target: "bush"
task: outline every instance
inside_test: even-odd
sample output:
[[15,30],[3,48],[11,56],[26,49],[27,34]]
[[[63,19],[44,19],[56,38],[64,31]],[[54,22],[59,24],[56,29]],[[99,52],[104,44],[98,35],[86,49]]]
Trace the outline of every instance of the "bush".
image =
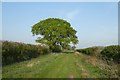
[[104,48],[101,52],[102,57],[109,59],[109,60],[112,59],[117,62],[120,62],[120,53],[119,49],[120,51],[120,46],[118,45],[111,45],[113,46],[108,46]]
[[62,50],[60,46],[58,45],[54,46],[54,47],[52,51],[53,52],[61,52]]
[[80,49],[76,49],[76,51],[89,55],[96,53],[94,52],[99,48],[95,47],[89,47],[91,48]]
[[22,62],[20,61],[28,60],[32,58],[38,57],[40,55],[49,53],[49,50],[46,46],[36,45],[27,44],[15,42],[2,41],[2,64],[5,65],[17,62]]
[[45,54],[50,53],[50,51],[48,47],[46,46],[36,45],[38,46],[36,46],[38,50],[38,54],[40,51],[40,54]]

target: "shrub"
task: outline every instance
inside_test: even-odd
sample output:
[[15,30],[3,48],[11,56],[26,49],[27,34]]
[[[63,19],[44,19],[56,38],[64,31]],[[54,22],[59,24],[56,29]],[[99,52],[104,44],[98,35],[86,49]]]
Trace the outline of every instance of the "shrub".
[[[38,45],[36,46],[38,50],[39,55],[40,54],[45,54],[50,53],[49,47],[42,45],[44,46]],[[39,54],[39,52],[40,52],[40,53]]]
[[62,50],[60,46],[58,45],[54,46],[54,47],[52,51],[55,52],[61,52]]
[[22,62],[20,61],[28,60],[32,58],[38,57],[40,55],[49,53],[49,50],[46,46],[36,45],[27,44],[15,42],[2,41],[2,64],[5,65],[17,62]]
[[112,46],[108,46],[104,48],[101,52],[102,57],[109,59],[109,60],[112,59],[117,62],[120,62],[120,53],[119,49],[120,51],[120,46],[118,45],[110,45]]
[[95,47],[88,47],[90,48],[80,49],[76,49],[76,51],[89,55],[91,55],[95,53],[95,51],[99,48]]

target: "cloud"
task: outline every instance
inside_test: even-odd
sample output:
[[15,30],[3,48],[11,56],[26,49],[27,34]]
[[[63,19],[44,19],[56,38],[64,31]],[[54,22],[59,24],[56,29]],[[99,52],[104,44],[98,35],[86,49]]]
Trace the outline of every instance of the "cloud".
[[75,19],[76,17],[77,19],[77,15],[78,16],[80,12],[77,10],[69,12],[68,11],[65,15],[66,19],[70,21]]
[[68,21],[72,21],[76,19],[76,17],[77,19],[80,14],[80,10],[73,10],[71,11],[62,11],[58,12],[59,17],[60,17],[67,20]]

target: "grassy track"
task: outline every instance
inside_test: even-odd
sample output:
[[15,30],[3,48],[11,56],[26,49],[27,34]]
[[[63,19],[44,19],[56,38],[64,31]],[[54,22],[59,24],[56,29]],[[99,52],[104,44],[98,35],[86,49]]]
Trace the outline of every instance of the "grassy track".
[[82,54],[74,53],[61,53],[63,54],[59,53],[61,54],[50,54],[42,56],[39,57],[28,61],[26,61],[19,63],[11,65],[10,65],[3,67],[3,78],[27,78],[25,77],[30,78],[88,78],[86,77],[90,78],[94,78],[107,77],[103,74],[105,74],[105,71],[103,71],[97,67],[91,64],[86,62],[85,60],[86,56]]

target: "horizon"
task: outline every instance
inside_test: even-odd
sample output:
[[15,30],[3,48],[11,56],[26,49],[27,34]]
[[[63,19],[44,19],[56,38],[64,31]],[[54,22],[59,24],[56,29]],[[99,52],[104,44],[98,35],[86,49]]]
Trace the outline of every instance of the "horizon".
[[76,3],[76,2],[71,3],[67,2],[58,2],[60,3],[54,2],[50,2],[43,3],[45,2],[35,3],[37,2],[31,3],[22,2],[24,3],[17,3],[19,2],[13,3],[14,2],[8,3],[4,2],[3,4],[2,2],[2,26],[3,24],[2,33],[2,39],[0,40],[5,40],[17,42],[21,42],[31,44],[38,44],[34,41],[37,37],[38,36],[33,36],[31,30],[32,29],[31,26],[32,26],[41,20],[43,20],[49,18],[58,18],[63,19],[69,22],[76,31],[77,29],[77,34],[76,34],[78,37],[79,43],[76,48],[85,48],[95,46],[101,46],[118,45],[118,3],[116,2],[101,2],[103,3],[93,2],[80,2]]

